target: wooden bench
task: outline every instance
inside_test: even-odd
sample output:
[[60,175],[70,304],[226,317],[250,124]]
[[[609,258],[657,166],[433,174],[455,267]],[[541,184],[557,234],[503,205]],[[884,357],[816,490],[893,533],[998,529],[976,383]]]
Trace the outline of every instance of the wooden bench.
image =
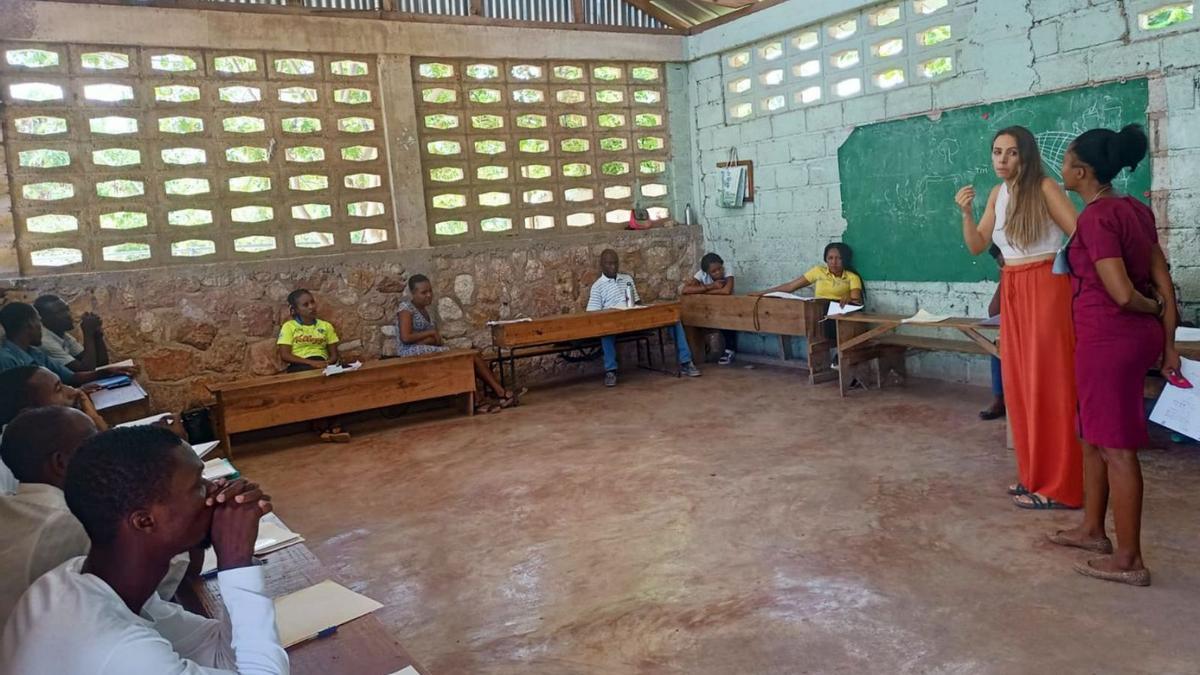
[[[291,675],[330,675],[336,673],[352,673],[356,675],[388,675],[411,665],[425,675],[430,674],[414,660],[388,631],[373,613],[339,626],[335,634],[296,645],[288,649]],[[301,543],[263,556],[267,563],[263,566],[266,595],[274,598],[304,589],[327,579],[340,580],[318,560],[308,547]],[[178,592],[179,601],[190,610],[214,618],[221,618],[225,612],[216,576],[208,579],[196,579],[181,586]]]
[[805,337],[807,343],[805,356],[808,366],[810,383],[814,384],[835,379],[836,375],[830,364],[830,343],[819,326],[828,308],[827,300],[792,300],[781,298],[727,295],[685,294],[681,301],[681,317],[693,354],[702,354],[704,345],[703,335],[706,330],[714,329],[779,335],[781,355],[786,360],[792,357],[791,337]]
[[[953,317],[937,323],[903,323],[904,315],[856,313],[837,316],[837,340],[839,352],[839,365],[838,376],[841,395],[846,395],[852,382],[856,380],[865,385],[874,382],[876,387],[881,386],[885,374],[893,371],[903,378],[907,375],[905,358],[908,350],[946,351],[999,357],[999,348],[995,340],[981,335],[980,330],[999,331],[999,325],[982,325],[982,320],[963,317]],[[895,333],[900,326],[923,329],[956,329],[969,339],[965,340]]]
[[[676,324],[680,319],[680,303],[663,303],[622,310],[618,309],[576,313],[540,318],[528,321],[492,325],[492,342],[498,353],[495,359],[503,382],[511,382],[516,386],[516,360],[529,357],[563,353],[578,349],[585,343],[592,343],[605,336],[618,336],[659,329],[659,343],[660,359],[666,361],[661,329]],[[649,362],[649,347],[647,342],[646,351]],[[505,375],[507,365],[509,373]]]
[[235,433],[447,396],[465,396],[467,414],[473,414],[475,385],[474,360],[475,352],[471,350],[451,350],[430,355],[367,362],[356,370],[326,377],[320,370],[284,374],[209,386],[216,399],[216,430],[226,452],[232,457],[231,435]]

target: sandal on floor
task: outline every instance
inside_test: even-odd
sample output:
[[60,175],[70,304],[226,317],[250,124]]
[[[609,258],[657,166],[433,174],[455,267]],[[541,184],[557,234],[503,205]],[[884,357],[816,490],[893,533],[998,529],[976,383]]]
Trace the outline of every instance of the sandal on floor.
[[327,431],[320,434],[320,438],[323,442],[344,443],[351,441],[351,434],[344,431]]
[[1053,500],[1049,498],[1045,498],[1035,493],[1025,493],[1027,494],[1014,496],[1012,500],[1015,506],[1019,508],[1033,510],[1078,510],[1079,507],[1072,507]]
[[1082,549],[1106,555],[1112,554],[1113,548],[1111,541],[1106,537],[1101,538],[1088,541],[1082,541],[1074,540],[1064,536],[1065,530],[1060,530],[1046,535],[1047,539],[1052,543],[1057,545]]
[[487,402],[476,404],[475,409],[476,414],[492,414],[500,412],[502,406]]
[[1029,492],[1025,486],[1019,482],[1008,487],[1007,494],[1014,496],[1028,494]]
[[1105,571],[1095,568],[1091,563],[1099,559],[1094,559],[1083,562],[1075,563],[1074,570],[1078,573],[1088,577],[1136,586],[1151,586],[1151,576],[1149,570],[1145,568],[1138,570],[1131,570],[1115,572]]

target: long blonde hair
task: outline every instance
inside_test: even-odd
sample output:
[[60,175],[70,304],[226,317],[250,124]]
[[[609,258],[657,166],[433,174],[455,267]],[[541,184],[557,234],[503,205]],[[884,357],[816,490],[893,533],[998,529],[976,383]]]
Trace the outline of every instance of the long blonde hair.
[[1012,136],[1016,142],[1019,162],[1010,192],[1005,222],[1005,233],[1008,240],[1019,249],[1026,249],[1042,238],[1050,224],[1050,215],[1042,189],[1042,183],[1046,177],[1037,141],[1029,130],[1020,126],[1013,126],[1000,130],[993,138],[993,142],[1002,135]]

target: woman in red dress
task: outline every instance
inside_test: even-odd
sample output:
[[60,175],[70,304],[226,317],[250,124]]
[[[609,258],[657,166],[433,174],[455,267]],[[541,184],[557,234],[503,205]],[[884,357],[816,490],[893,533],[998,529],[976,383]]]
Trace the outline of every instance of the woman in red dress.
[[[1071,272],[1073,291],[1072,313],[1076,338],[1075,369],[1079,405],[1078,423],[1084,451],[1085,518],[1079,527],[1050,534],[1051,542],[1111,555],[1077,564],[1075,570],[1086,576],[1140,586],[1150,585],[1150,574],[1143,561],[1140,546],[1140,526],[1144,486],[1137,451],[1149,444],[1143,397],[1144,374],[1160,362],[1165,373],[1177,374],[1181,361],[1173,343],[1177,318],[1173,286],[1164,254],[1158,244],[1154,217],[1150,208],[1133,197],[1115,194],[1111,182],[1124,167],[1135,169],[1147,152],[1148,140],[1140,125],[1130,125],[1118,132],[1094,128],[1075,139],[1065,154],[1062,172],[1066,188],[1078,194],[1086,203],[1066,252]],[[1105,516],[1111,500],[1118,542],[1115,552],[1106,534]]]

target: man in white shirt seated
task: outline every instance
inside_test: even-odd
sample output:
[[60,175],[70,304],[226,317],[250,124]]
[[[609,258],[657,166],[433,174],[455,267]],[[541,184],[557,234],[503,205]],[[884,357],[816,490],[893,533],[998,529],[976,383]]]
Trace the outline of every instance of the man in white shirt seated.
[[[586,310],[590,312],[620,307],[625,308],[638,304],[640,300],[632,276],[619,272],[619,256],[613,249],[606,249],[601,253],[600,264],[602,274],[592,286]],[[680,373],[689,377],[698,377],[702,374],[694,364],[683,327],[679,321],[672,327]],[[609,387],[616,386],[618,364],[616,342],[616,336],[603,336],[601,340],[605,373],[604,384]]]
[[[0,496],[0,624],[6,621],[21,595],[40,576],[70,559],[88,553],[90,542],[82,525],[69,510],[62,490],[68,465],[77,448],[99,432],[92,420],[79,410],[59,406],[26,409],[8,425],[0,442],[0,457],[19,482],[14,494]],[[189,555],[175,557],[158,588],[159,595],[166,600],[173,597],[189,566]],[[203,550],[192,551],[198,569],[203,561]]]
[[40,347],[51,360],[75,372],[92,370],[110,363],[100,317],[94,313],[86,312],[81,316],[80,325],[83,342],[79,342],[70,332],[76,326],[69,306],[58,296],[49,294],[38,297],[33,304],[39,315],[44,329]]
[[[203,464],[186,442],[166,429],[149,425],[114,429],[89,439],[76,453],[68,466],[65,487],[67,505],[86,530],[93,546],[87,557],[75,557],[41,577],[26,591],[11,614],[0,641],[0,675],[198,675],[205,674],[276,675],[289,673],[287,654],[279,643],[272,600],[264,592],[263,574],[252,558],[260,517],[271,510],[270,502],[252,482],[209,483],[202,478]],[[175,556],[210,541],[218,559],[218,580],[228,622],[207,619],[161,599],[154,591]]]

